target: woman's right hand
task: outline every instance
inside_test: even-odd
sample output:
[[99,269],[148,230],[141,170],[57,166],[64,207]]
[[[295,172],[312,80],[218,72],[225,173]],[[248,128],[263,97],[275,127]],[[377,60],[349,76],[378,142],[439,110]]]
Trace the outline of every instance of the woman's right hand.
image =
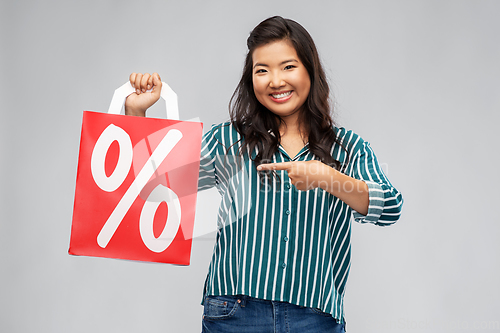
[[137,90],[128,96],[125,102],[125,114],[128,115],[140,116],[144,117],[147,109],[153,105],[160,97],[162,83],[158,73],[154,73],[151,75],[147,73],[144,74],[140,73],[132,73],[129,78],[131,85]]

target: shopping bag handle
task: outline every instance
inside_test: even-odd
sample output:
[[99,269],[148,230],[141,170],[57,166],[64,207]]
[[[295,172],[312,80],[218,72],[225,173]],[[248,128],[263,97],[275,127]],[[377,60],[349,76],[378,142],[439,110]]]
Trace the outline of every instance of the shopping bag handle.
[[[109,114],[120,114],[125,102],[126,98],[131,94],[135,92],[135,90],[132,86],[128,80],[127,82],[117,89],[115,91],[110,105],[108,111]],[[179,120],[178,104],[177,95],[165,82],[162,82],[162,87],[160,96],[165,100],[167,117],[168,119]]]

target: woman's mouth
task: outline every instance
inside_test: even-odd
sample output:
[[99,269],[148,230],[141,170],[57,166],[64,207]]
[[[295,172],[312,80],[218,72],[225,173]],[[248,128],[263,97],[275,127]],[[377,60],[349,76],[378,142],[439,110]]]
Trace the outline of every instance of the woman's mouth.
[[276,102],[284,102],[291,98],[293,92],[291,89],[290,91],[274,93],[275,94],[270,94],[271,99]]

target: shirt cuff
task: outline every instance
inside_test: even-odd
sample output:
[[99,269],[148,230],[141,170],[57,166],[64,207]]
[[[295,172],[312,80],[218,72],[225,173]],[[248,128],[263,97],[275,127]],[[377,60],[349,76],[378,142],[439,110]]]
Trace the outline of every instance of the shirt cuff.
[[356,221],[362,223],[377,223],[379,219],[383,212],[384,205],[385,199],[384,192],[381,186],[377,183],[370,181],[363,181],[368,185],[369,200],[369,204],[368,211],[367,215],[363,215],[353,210],[353,216]]

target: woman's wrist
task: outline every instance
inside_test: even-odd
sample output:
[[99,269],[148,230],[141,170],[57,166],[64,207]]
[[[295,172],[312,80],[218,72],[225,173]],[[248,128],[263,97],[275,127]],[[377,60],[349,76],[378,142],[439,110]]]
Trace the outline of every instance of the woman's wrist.
[[146,110],[144,110],[134,109],[129,107],[125,107],[125,115],[137,116],[141,117],[145,117]]
[[347,204],[356,211],[361,214],[366,215],[368,211],[369,199],[368,187],[364,181],[350,177],[340,172],[333,168],[330,168],[327,174],[320,183],[320,188],[335,196]]

